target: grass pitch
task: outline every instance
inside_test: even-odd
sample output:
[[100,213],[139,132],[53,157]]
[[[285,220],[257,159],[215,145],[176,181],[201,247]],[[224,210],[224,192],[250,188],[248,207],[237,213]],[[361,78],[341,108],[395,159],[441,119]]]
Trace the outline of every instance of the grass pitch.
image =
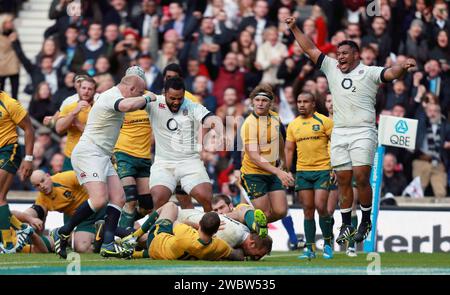
[[[369,257],[364,253],[359,253],[357,258],[349,258],[343,253],[335,253],[335,257],[330,260],[323,259],[319,251],[316,259],[309,261],[296,259],[300,252],[274,252],[260,261],[231,262],[227,261],[214,262],[202,261],[159,261],[147,259],[130,260],[110,259],[105,259],[96,254],[80,254],[80,273],[88,275],[99,274],[137,274],[160,275],[295,275],[341,275],[368,274],[368,270],[374,270],[374,259]],[[448,253],[423,254],[419,253],[381,253],[379,257],[381,274],[397,274],[401,275],[412,274],[418,275],[443,274],[450,275],[450,257]],[[48,254],[26,254],[0,255],[0,275],[11,274],[11,275],[66,274],[75,269],[73,261],[59,259],[54,253]]]

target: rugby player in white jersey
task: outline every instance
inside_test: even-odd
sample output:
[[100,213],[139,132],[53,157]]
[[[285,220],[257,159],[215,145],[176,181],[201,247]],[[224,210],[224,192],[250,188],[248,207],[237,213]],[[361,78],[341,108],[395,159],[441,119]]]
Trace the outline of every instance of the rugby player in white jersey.
[[183,190],[194,198],[202,205],[205,212],[211,211],[212,185],[203,162],[200,158],[200,148],[198,144],[198,135],[199,129],[202,125],[204,135],[211,127],[221,123],[215,116],[202,105],[184,98],[185,87],[183,80],[179,77],[172,77],[165,82],[164,95],[157,95],[156,101],[149,103],[146,108],[149,115],[155,139],[155,155],[154,162],[151,167],[150,180],[150,188],[155,210],[169,201],[179,181]]
[[125,112],[129,112],[144,108],[151,100],[155,100],[156,96],[151,92],[144,95],[145,81],[139,74],[125,76],[118,85],[102,93],[92,108],[82,136],[72,152],[71,161],[79,182],[83,185],[89,195],[89,199],[79,207],[73,216],[64,226],[53,231],[52,236],[55,242],[55,252],[62,257],[66,258],[67,239],[75,227],[84,220],[107,205],[104,232],[104,240],[99,253],[105,257],[126,257],[132,254],[114,242],[114,235],[125,199],[123,187],[110,159],[119,134]]
[[[370,218],[372,202],[372,190],[370,184],[370,174],[377,146],[376,111],[375,113],[376,94],[381,83],[392,81],[401,77],[411,68],[416,67],[414,59],[407,59],[405,63],[386,68],[373,66],[366,66],[360,61],[359,48],[355,42],[346,40],[337,45],[337,60],[324,55],[314,44],[297,26],[295,17],[287,17],[285,22],[293,33],[296,40],[303,50],[327,77],[333,100],[333,112],[334,126],[331,138],[331,163],[337,176],[341,212],[343,224],[340,229],[340,233],[336,240],[337,244],[342,244],[347,240],[352,239],[356,242],[362,242],[368,235],[371,229],[371,222]],[[351,225],[351,215],[353,198],[352,183],[352,177],[355,179],[362,213],[362,220],[357,230]]]

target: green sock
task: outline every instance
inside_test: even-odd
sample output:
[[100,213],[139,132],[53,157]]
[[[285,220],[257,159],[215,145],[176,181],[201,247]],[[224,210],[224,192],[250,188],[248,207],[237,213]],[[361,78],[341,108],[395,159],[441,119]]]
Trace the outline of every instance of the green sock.
[[11,213],[9,208],[8,204],[4,204],[6,205],[0,206],[0,230],[9,230],[11,225],[10,222]]
[[249,210],[245,213],[244,217],[245,223],[250,230],[254,230],[253,226],[254,224],[254,210]]
[[121,214],[118,225],[119,227],[124,228],[133,227],[137,213],[135,209],[133,213],[129,213],[124,211],[121,212]]
[[[358,225],[358,217],[356,214],[351,216],[351,222],[352,226],[356,229]],[[353,247],[351,248],[355,247],[355,243],[352,238],[349,242],[348,247]]]
[[329,216],[325,216],[327,217],[319,217],[319,223],[322,233],[324,239],[325,245],[331,245],[332,231],[332,218]]
[[309,250],[314,251],[313,246],[315,243],[316,226],[315,221],[314,219],[304,219],[304,225],[306,241],[306,245]]
[[142,230],[145,234],[155,222],[159,216],[160,215],[156,212],[158,211],[153,211],[148,217],[146,221],[145,221],[141,227]]

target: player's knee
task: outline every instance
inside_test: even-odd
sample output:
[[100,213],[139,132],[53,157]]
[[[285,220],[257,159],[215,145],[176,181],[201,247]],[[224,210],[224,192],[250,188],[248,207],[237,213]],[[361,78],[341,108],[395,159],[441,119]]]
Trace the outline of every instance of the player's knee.
[[314,217],[314,208],[305,208],[303,209],[304,211],[304,218],[307,219],[313,219]]
[[370,176],[365,174],[366,173],[358,173],[357,175],[356,173],[354,177],[357,188],[358,187],[362,187],[369,186],[370,184]]
[[107,205],[108,201],[106,198],[106,197],[97,196],[95,197],[91,197],[89,202],[95,209],[97,211],[101,209]]
[[137,205],[137,201],[129,201],[128,203],[127,201],[123,207],[123,210],[130,213],[135,211],[134,210],[136,209]]
[[327,206],[325,205],[319,205],[315,207],[317,208],[316,209],[319,215],[320,216],[322,217],[330,215],[329,214],[327,208]]

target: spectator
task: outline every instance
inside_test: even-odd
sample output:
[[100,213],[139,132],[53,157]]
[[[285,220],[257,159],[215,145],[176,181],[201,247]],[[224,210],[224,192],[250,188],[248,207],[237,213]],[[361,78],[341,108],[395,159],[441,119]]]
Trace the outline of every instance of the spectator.
[[266,28],[271,26],[275,26],[276,24],[270,21],[267,17],[269,10],[269,5],[267,1],[263,0],[257,0],[254,5],[253,10],[254,15],[243,18],[239,26],[238,31],[240,32],[244,30],[247,30],[253,34],[255,43],[259,46],[263,43],[263,32]]
[[52,103],[52,108],[53,112],[56,112],[60,107],[63,101],[68,97],[76,93],[75,84],[75,73],[73,72],[69,72],[65,75],[64,80],[64,85],[58,89],[52,97],[51,101]]
[[58,152],[59,148],[57,144],[52,140],[51,136],[52,130],[46,127],[39,127],[36,133],[37,134],[35,142],[36,142],[40,143],[43,147],[45,151],[44,152],[44,156],[46,163],[49,163],[53,155]]
[[33,170],[37,170],[37,169],[45,171],[45,172],[49,172],[49,168],[47,164],[47,162],[44,156],[45,151],[45,147],[40,143],[35,141],[33,151]]
[[366,46],[361,49],[361,59],[364,65],[371,66],[377,65],[376,64],[377,58],[377,54],[375,49],[373,47],[369,46]]
[[264,43],[258,47],[257,52],[256,65],[257,69],[262,70],[263,72],[261,83],[267,83],[273,85],[277,85],[283,82],[277,78],[277,73],[280,65],[283,60],[288,55],[286,46],[278,41],[278,35],[276,27],[270,27],[264,30]]
[[154,64],[153,66],[153,61],[152,56],[148,53],[144,53],[139,55],[137,60],[140,67],[144,70],[146,79],[147,87],[145,88],[155,93],[161,93],[163,86],[163,78],[162,74],[158,68]]
[[285,58],[278,69],[277,77],[284,80],[284,86],[288,86],[293,84],[293,83],[297,78],[302,70],[303,66],[310,60],[306,56],[298,43],[294,41],[294,43],[289,50],[289,56]]
[[437,36],[437,39],[435,47],[429,52],[429,59],[434,59],[439,61],[441,65],[442,71],[448,75],[450,72],[450,55],[449,36],[449,32],[444,30],[440,30]]
[[384,108],[388,110],[392,109],[394,105],[399,104],[406,105],[409,101],[405,84],[406,83],[402,80],[396,80],[393,84],[393,88],[388,91],[386,104]]
[[217,76],[213,73],[217,73],[217,69],[210,69],[209,71],[211,75],[214,80],[214,86],[212,94],[217,98],[217,105],[220,106],[223,104],[223,94],[225,89],[231,87],[235,88],[238,94],[239,100],[243,99],[245,94],[245,78],[244,73],[239,71],[238,66],[237,56],[234,52],[229,52],[225,57],[223,63],[223,67],[219,68]]
[[105,56],[104,55],[100,55],[97,59],[94,66],[94,75],[99,75],[108,73],[111,71],[111,67],[109,59]]
[[153,25],[153,22],[158,21],[157,8],[156,1],[152,0],[143,0],[141,5],[142,11],[140,15],[132,21],[132,27],[138,30],[140,36],[145,37],[149,37],[151,29]]
[[448,78],[442,75],[441,64],[436,60],[431,59],[425,65],[425,71],[426,75],[422,83],[427,89],[429,91],[438,97],[441,108],[444,112],[448,112],[450,105],[450,88],[445,86],[449,84]]
[[41,82],[45,81],[49,84],[50,88],[52,94],[56,92],[62,83],[62,76],[61,72],[53,68],[53,64],[54,60],[52,56],[42,56],[39,65],[33,63],[27,58],[22,49],[21,44],[17,37],[17,33],[11,33],[8,38],[11,42],[14,49],[20,61],[28,73],[31,77],[31,84],[26,87],[25,91],[28,95],[34,93],[37,87]]
[[450,166],[449,160],[450,140],[450,124],[443,120],[439,104],[427,104],[426,109],[426,113],[427,119],[419,121],[418,131],[416,143],[415,159],[413,162],[413,178],[420,176],[422,187],[424,191],[431,182],[434,195],[439,198],[444,198],[447,194],[447,171]]
[[374,48],[378,51],[378,57],[377,64],[380,65],[384,64],[385,60],[389,55],[391,51],[391,42],[392,44],[391,38],[387,32],[387,22],[383,17],[379,16],[374,16],[371,26],[372,30],[370,33],[363,37],[362,42],[363,47],[369,45]]
[[50,161],[50,175],[53,175],[62,172],[63,162],[64,164],[64,155],[60,153],[55,153],[52,157]]
[[[231,116],[236,120],[243,117],[244,113],[244,108],[243,104],[239,101],[236,89],[230,87],[224,90],[224,95],[223,99],[225,104],[216,109],[216,115],[223,120],[221,121],[225,124],[227,123],[226,118],[229,116]],[[234,130],[237,130],[237,120],[235,122]]]
[[0,15],[0,57],[0,91],[3,91],[5,88],[5,84],[6,78],[8,78],[11,86],[11,94],[13,98],[18,99],[19,79],[20,62],[12,46],[10,39],[8,37],[15,31],[13,20],[14,22],[14,16],[9,14]]
[[52,106],[50,86],[47,82],[41,82],[37,87],[34,95],[30,103],[28,111],[31,117],[38,121],[40,123],[42,123],[45,116],[53,115],[53,110]]
[[388,153],[384,155],[383,168],[383,178],[381,192],[382,196],[385,196],[388,192],[396,196],[400,196],[408,184],[406,177],[402,173],[397,171],[397,160],[394,154]]
[[115,85],[115,83],[114,79],[111,74],[107,73],[106,74],[102,74],[100,75],[94,76],[94,80],[95,80],[97,84],[96,93],[100,94],[101,93],[109,89]]
[[65,38],[63,42],[61,44],[61,49],[62,51],[65,55],[65,65],[67,68],[71,65],[73,58],[75,54],[75,51],[78,45],[79,29],[76,25],[71,25],[66,29],[65,34]]
[[118,42],[119,42],[120,34],[118,26],[115,24],[110,24],[105,27],[104,34],[104,40],[106,44],[105,47],[106,45],[105,56],[110,57],[114,54],[114,50]]
[[440,30],[445,30],[450,33],[450,25],[448,17],[449,17],[447,4],[443,0],[439,0],[433,5],[432,12],[433,18],[428,22],[427,29],[427,35],[429,42],[431,48],[436,45],[437,36]]
[[94,67],[96,59],[101,55],[106,53],[106,46],[105,42],[101,39],[102,35],[102,27],[100,23],[90,23],[88,31],[88,39],[83,43],[79,45],[75,51],[71,66],[71,70],[77,73],[81,73],[83,71],[92,77],[95,73]]
[[406,40],[400,44],[399,50],[399,54],[401,54],[414,57],[418,63],[418,67],[421,68],[426,61],[428,54],[428,48],[426,40],[422,36],[424,23],[420,20],[414,20],[411,24],[407,34]]
[[[199,20],[201,14],[195,13],[191,15],[186,15],[180,2],[172,2],[169,6],[168,13],[164,13],[161,19],[161,23],[160,30],[163,34],[170,30],[174,29],[181,38],[183,40],[188,40],[195,31],[198,26]],[[163,66],[159,68],[164,68]]]
[[197,76],[194,81],[193,88],[193,94],[198,97],[199,102],[207,108],[210,112],[215,113],[216,111],[217,105],[216,98],[212,95],[210,93],[208,89],[209,80],[207,77],[203,76]]
[[103,28],[110,24],[116,24],[120,28],[124,29],[126,27],[130,26],[131,22],[130,19],[126,0],[109,0],[110,7],[103,16]]
[[41,63],[41,59],[45,56],[51,56],[53,60],[53,62],[52,67],[61,73],[65,64],[65,56],[60,50],[59,46],[56,41],[53,37],[48,37],[50,38],[45,39],[43,43],[40,51],[37,55],[35,59],[36,60],[36,64],[40,64]]
[[255,66],[257,52],[257,48],[251,32],[247,30],[244,30],[240,32],[238,37],[236,41],[232,42],[231,47],[231,51],[241,57],[239,64],[240,67],[253,74],[253,79],[255,85],[259,83],[261,76]]

